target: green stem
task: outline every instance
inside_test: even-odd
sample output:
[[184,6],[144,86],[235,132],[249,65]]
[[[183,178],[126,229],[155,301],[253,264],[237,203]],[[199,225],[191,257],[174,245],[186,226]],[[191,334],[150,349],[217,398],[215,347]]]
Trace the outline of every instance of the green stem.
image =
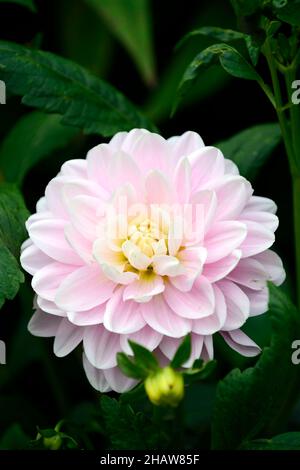
[[297,294],[298,306],[300,309],[300,175],[293,178],[293,200],[294,222],[294,233],[295,239],[296,261],[296,265],[297,287]]
[[286,151],[290,165],[292,171],[295,165],[294,162],[294,155],[290,130],[286,118],[285,111],[283,106],[282,99],[280,84],[276,65],[269,42],[270,41],[266,41],[265,48],[265,54],[269,68],[270,70],[275,99],[276,111]]

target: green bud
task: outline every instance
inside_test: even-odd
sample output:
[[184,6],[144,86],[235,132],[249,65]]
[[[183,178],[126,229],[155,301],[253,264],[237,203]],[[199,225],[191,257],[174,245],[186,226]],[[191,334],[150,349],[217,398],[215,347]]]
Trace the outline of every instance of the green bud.
[[62,444],[62,439],[60,435],[58,434],[56,435],[48,438],[44,437],[43,440],[44,447],[50,450],[59,450]]
[[181,373],[176,371],[172,367],[168,366],[149,375],[145,381],[145,389],[147,394],[149,398],[152,403],[158,406],[169,406],[176,407],[182,399],[184,395],[184,381],[183,377]]

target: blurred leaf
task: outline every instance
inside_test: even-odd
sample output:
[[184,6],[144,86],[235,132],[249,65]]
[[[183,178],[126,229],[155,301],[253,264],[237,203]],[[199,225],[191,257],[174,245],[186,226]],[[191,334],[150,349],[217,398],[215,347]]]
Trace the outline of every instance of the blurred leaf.
[[268,435],[282,425],[294,404],[299,392],[300,380],[300,368],[291,362],[291,343],[298,337],[300,329],[300,316],[298,311],[286,295],[274,286],[270,284],[270,313],[273,324],[273,333],[270,347],[265,349],[255,366],[247,369],[242,372],[237,369],[233,370],[218,384],[214,409],[214,414],[212,428],[212,448],[217,449],[238,449],[245,443],[260,435]]
[[13,3],[18,4],[25,7],[29,8],[32,12],[36,12],[36,8],[33,0],[0,0],[0,3]]
[[191,339],[190,335],[187,335],[183,340],[177,350],[172,360],[170,365],[174,368],[178,368],[182,366],[185,362],[187,362],[190,356],[191,352]]
[[23,96],[22,102],[27,105],[40,108],[49,112],[63,115],[62,123],[81,128],[87,133],[98,133],[104,136],[110,136],[121,130],[129,130],[135,127],[153,129],[153,125],[137,111],[135,107],[119,92],[110,85],[97,78],[75,63],[48,52],[33,50],[10,42],[0,41],[0,79],[4,80],[9,91]]
[[259,75],[249,62],[234,48],[226,44],[221,43],[210,46],[198,54],[190,64],[186,70],[179,86],[177,100],[173,108],[175,110],[178,103],[186,93],[192,86],[200,73],[207,68],[217,64],[219,62],[225,71],[226,71],[231,75],[240,78],[254,80],[261,82],[261,79]]
[[10,426],[5,432],[2,436],[0,440],[0,450],[17,450],[28,449],[30,439],[24,432],[19,424],[15,423]]
[[279,19],[292,25],[300,26],[300,0],[293,0],[285,1],[279,0],[277,1],[273,1],[274,12]]
[[134,358],[137,365],[144,369],[148,372],[155,371],[159,366],[158,362],[156,358],[152,353],[152,352],[147,349],[141,345],[129,340],[129,344],[134,354]]
[[0,150],[0,167],[6,181],[13,182],[19,185],[21,184],[28,171],[32,167],[41,160],[49,155],[55,150],[66,146],[71,139],[79,132],[75,129],[61,124],[59,115],[48,115],[41,112],[33,112],[21,118],[16,124],[4,140]]
[[155,71],[151,21],[151,15],[148,0],[84,0],[99,13],[113,33],[119,40],[131,55],[146,83],[152,85],[155,81]]
[[[151,94],[144,107],[146,115],[158,123],[169,119],[170,112],[178,86],[184,72],[197,53],[209,45],[207,37],[201,36],[202,37],[191,38],[184,48],[179,49],[170,58],[164,66],[163,70],[159,78],[158,85]],[[197,80],[182,104],[182,108],[192,106],[197,102],[208,99],[222,89],[230,82],[231,78],[221,67],[204,70]],[[218,2],[198,3],[190,19],[191,21],[189,28],[197,29],[202,25],[214,23],[218,26],[219,21],[220,26],[230,28],[234,25],[236,20],[229,2],[219,1]],[[174,4],[178,10],[181,6]],[[216,7],[218,11],[218,17],[216,17]],[[174,38],[176,43],[178,35]]]
[[197,366],[197,362],[194,364],[192,369],[189,369],[183,372],[184,373],[185,381],[186,383],[190,384],[194,382],[204,381],[211,378],[215,371],[216,370],[217,362],[216,360],[211,360],[204,363],[200,363],[198,368]]
[[237,16],[249,16],[253,14],[262,6],[263,2],[263,0],[231,0],[231,3],[234,9]]
[[29,215],[24,203],[22,196],[14,186],[6,184],[1,184],[0,187],[0,308],[3,304],[5,299],[13,299],[19,290],[19,284],[24,281],[24,276],[19,267],[18,261],[19,257],[20,247],[26,236],[25,221]]
[[225,141],[216,144],[216,147],[220,148],[225,157],[230,159],[237,164],[241,174],[252,181],[260,169],[271,155],[281,140],[281,132],[278,123],[268,123],[266,124],[261,124],[242,131]]
[[300,450],[300,432],[291,432],[287,433],[281,434],[269,439],[260,439],[248,442],[243,445],[242,449],[245,450]]
[[106,429],[106,436],[110,439],[110,444],[109,448],[120,450],[136,450],[157,448],[157,434],[158,430],[152,427],[152,423],[141,413],[135,413],[130,406],[107,396],[103,395],[100,402]]
[[98,15],[95,15],[95,11],[89,7],[88,2],[81,1],[77,2],[73,0],[65,0],[59,3],[60,13],[59,18],[62,55],[68,58],[86,68],[96,75],[101,77],[105,76],[113,60],[114,54],[114,40],[105,24]]
[[142,367],[138,365],[124,353],[117,353],[117,362],[119,367],[124,374],[129,377],[137,379],[142,379],[146,377],[147,375],[147,370],[146,370]]

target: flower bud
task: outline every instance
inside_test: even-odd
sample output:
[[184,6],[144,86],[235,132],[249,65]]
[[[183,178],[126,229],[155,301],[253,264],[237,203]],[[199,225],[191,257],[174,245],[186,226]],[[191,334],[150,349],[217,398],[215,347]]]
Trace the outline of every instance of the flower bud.
[[182,399],[184,394],[184,382],[182,374],[176,371],[169,366],[168,366],[148,376],[145,382],[145,389],[147,394],[149,398],[152,403],[158,406],[164,406],[168,405],[171,406],[176,407]]
[[60,435],[58,434],[51,437],[44,437],[43,440],[44,447],[50,450],[59,450],[62,444],[62,439]]

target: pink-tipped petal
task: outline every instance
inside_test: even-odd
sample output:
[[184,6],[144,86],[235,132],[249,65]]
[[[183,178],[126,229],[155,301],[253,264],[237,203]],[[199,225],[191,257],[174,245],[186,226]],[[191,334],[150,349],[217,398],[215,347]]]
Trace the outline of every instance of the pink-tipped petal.
[[244,356],[248,357],[252,357],[257,355],[261,352],[261,348],[243,332],[238,329],[233,331],[220,332],[226,342],[231,348]]

